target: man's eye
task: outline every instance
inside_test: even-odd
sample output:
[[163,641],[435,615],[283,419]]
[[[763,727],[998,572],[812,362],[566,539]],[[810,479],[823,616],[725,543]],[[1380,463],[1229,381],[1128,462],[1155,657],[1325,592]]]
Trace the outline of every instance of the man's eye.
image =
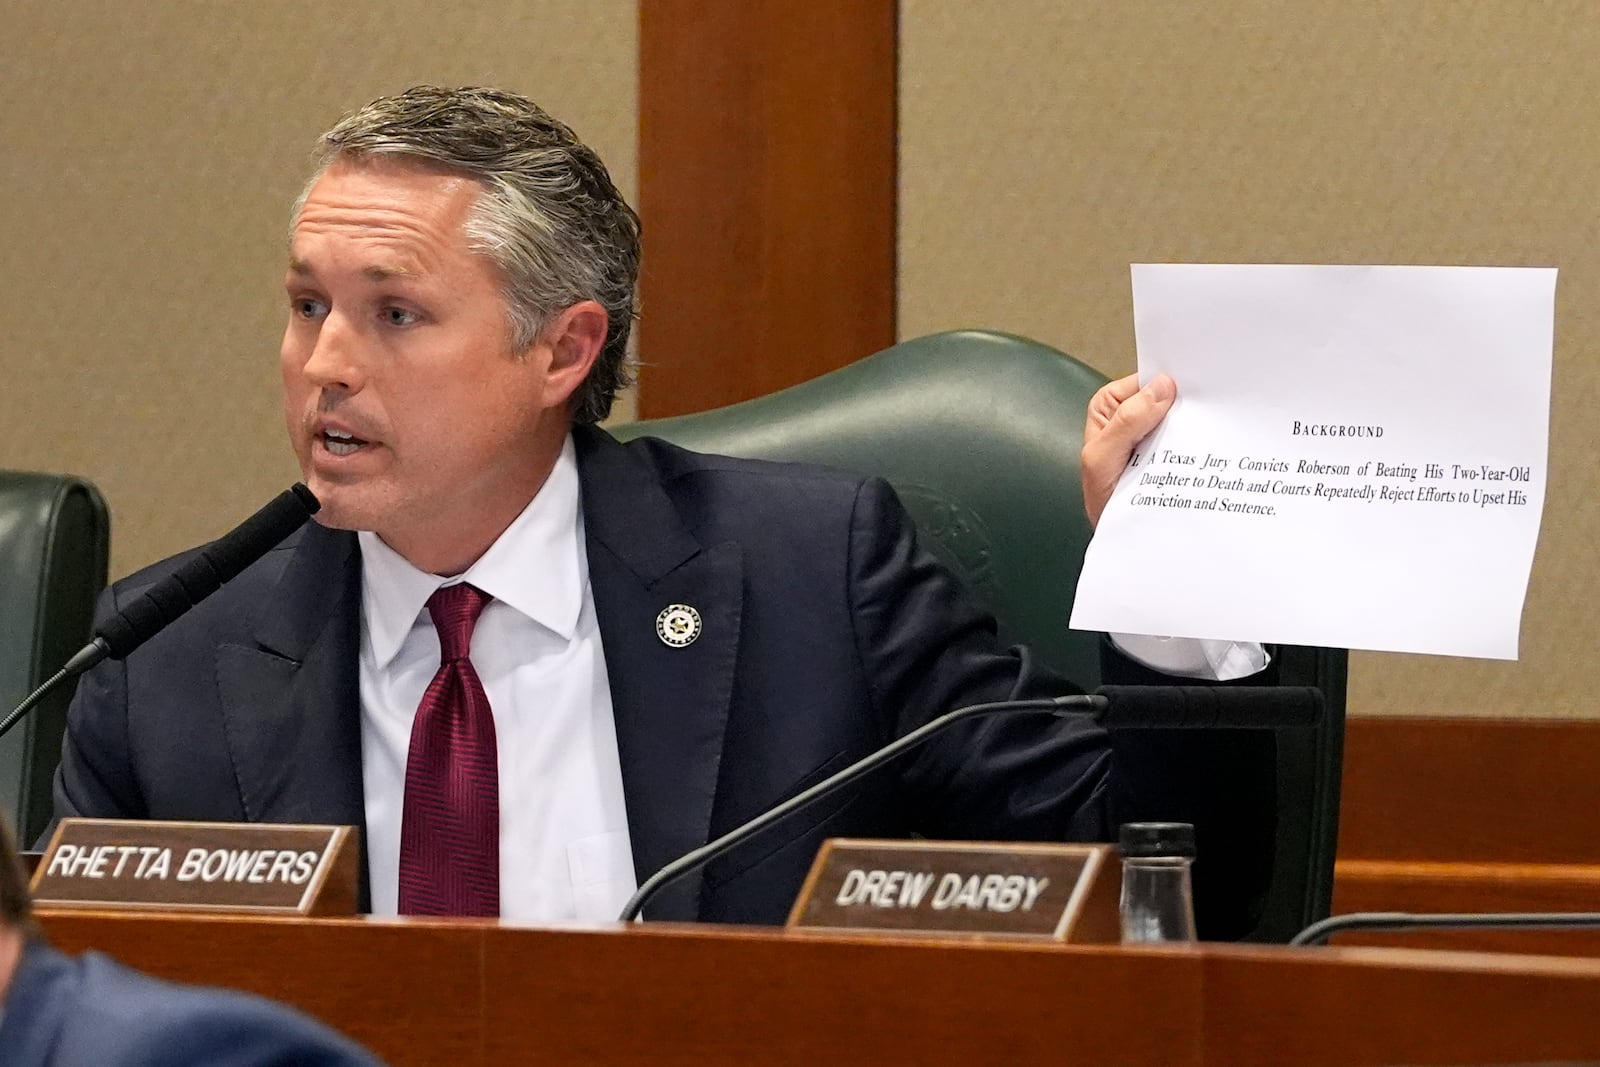
[[407,309],[396,307],[387,307],[382,310],[381,316],[387,325],[396,326],[409,326],[419,321],[419,316]]
[[310,319],[321,317],[325,314],[327,309],[325,305],[319,301],[308,298],[294,298],[291,303],[294,313],[302,318]]

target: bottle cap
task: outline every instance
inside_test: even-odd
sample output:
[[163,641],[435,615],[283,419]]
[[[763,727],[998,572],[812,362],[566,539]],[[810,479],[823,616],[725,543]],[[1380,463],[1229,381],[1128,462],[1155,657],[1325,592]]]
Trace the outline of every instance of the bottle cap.
[[1196,851],[1194,827],[1188,823],[1165,822],[1126,823],[1120,827],[1119,841],[1121,854],[1126,858],[1151,857],[1195,857]]

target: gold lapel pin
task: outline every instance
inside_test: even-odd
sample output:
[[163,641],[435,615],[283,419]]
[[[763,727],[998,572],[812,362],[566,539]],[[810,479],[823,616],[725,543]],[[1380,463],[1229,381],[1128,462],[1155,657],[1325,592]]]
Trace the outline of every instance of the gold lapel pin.
[[661,611],[656,620],[656,631],[662,642],[671,647],[678,648],[685,647],[695,641],[702,629],[702,621],[697,609],[683,604],[671,604]]

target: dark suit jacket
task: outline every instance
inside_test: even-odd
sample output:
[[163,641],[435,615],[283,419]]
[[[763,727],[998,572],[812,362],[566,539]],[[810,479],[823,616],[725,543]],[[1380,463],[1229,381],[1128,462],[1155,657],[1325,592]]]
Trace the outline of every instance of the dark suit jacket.
[[[940,713],[974,702],[1072,692],[1072,686],[997,643],[992,621],[966,598],[953,577],[916,543],[913,526],[885,482],[826,470],[698,455],[648,438],[623,446],[598,429],[575,430],[591,585],[608,669],[636,872],[639,878]],[[361,563],[355,536],[311,524],[123,662],[106,662],[84,677],[72,706],[56,788],[56,815],[363,824],[358,675]],[[651,918],[780,923],[822,839],[831,836],[1063,839],[1104,839],[1111,757],[1105,733],[1090,722],[1025,715],[993,718],[951,731],[893,767],[797,816],[675,885],[647,912]],[[686,648],[668,647],[654,633],[658,612],[676,602],[698,609],[704,632]],[[117,583],[101,602],[101,615],[173,569],[180,556]]]
[[3,1005],[4,1017],[0,1024],[0,1061],[9,1067],[173,1067],[190,1064],[211,1067],[375,1067],[380,1062],[351,1041],[305,1016],[267,1000],[234,992],[168,983],[134,972],[95,952],[71,958],[37,942],[28,944]]

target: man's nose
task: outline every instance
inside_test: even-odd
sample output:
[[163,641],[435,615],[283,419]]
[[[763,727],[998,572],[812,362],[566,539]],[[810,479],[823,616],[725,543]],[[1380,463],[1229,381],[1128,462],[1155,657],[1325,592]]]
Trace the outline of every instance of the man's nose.
[[364,386],[365,372],[360,331],[345,317],[335,311],[329,313],[321,325],[309,356],[303,366],[303,373],[310,383],[320,388],[356,392]]

